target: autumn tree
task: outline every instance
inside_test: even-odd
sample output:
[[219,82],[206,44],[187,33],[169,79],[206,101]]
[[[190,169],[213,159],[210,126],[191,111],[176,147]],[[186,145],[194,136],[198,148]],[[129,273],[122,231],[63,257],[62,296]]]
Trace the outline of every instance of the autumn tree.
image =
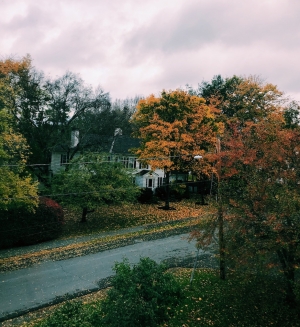
[[18,207],[25,208],[32,211],[36,206],[38,202],[37,191],[37,184],[33,182],[31,176],[26,173],[26,166],[29,150],[26,141],[22,135],[14,131],[13,127],[12,118],[3,107],[0,111],[0,210],[6,210]]
[[69,169],[54,176],[52,187],[53,193],[56,194],[57,200],[62,204],[81,209],[82,213],[81,222],[86,222],[88,213],[93,211],[97,206],[106,204],[106,205],[124,202],[131,202],[136,200],[139,190],[133,183],[131,175],[128,172],[120,163],[112,162],[105,162],[103,159],[105,156],[93,153],[88,153],[71,161],[69,165]]
[[[288,300],[292,305],[296,302],[293,286],[299,254],[298,244],[299,240],[297,211],[299,206],[297,153],[299,132],[299,106],[296,102],[288,103],[283,94],[273,84],[265,84],[256,77],[226,79],[225,81],[218,77],[210,84],[203,84],[202,92],[206,99],[207,103],[212,103],[220,109],[221,115],[217,118],[224,122],[225,130],[220,142],[219,151],[215,154],[210,155],[212,161],[218,164],[218,218],[226,229],[222,235],[227,241],[222,243],[225,250],[220,251],[220,257],[226,253],[238,263],[237,267],[247,263],[253,272],[255,262],[263,262],[272,266],[271,259],[273,255],[277,256],[287,283],[286,291]],[[206,224],[208,229],[196,232],[200,243],[204,245],[209,243],[216,228],[220,229],[220,223],[212,220]]]
[[[274,113],[285,110],[288,104],[282,92],[278,90],[276,86],[269,83],[264,83],[258,76],[243,77],[235,76],[224,79],[219,75],[213,78],[211,82],[204,82],[200,84],[198,90],[190,90],[190,93],[201,95],[206,100],[206,104],[215,106],[220,111],[215,120],[224,122],[224,131],[223,136],[218,139],[215,150],[216,154],[209,154],[207,157],[211,162],[215,169],[213,176],[215,183],[215,191],[217,194],[217,199],[216,204],[219,212],[211,222],[211,226],[207,228],[207,233],[203,230],[199,239],[201,243],[206,244],[212,240],[213,231],[218,230],[219,236],[220,274],[221,278],[225,278],[225,268],[226,240],[223,229],[226,210],[226,202],[231,195],[237,188],[242,194],[243,192],[241,181],[237,176],[230,176],[227,174],[228,164],[228,159],[222,158],[221,153],[229,153],[234,148],[228,148],[227,143],[228,139],[233,142],[249,123],[256,124],[261,121],[265,121]],[[286,115],[290,117],[294,112],[290,111]],[[243,169],[247,166],[241,165],[237,169]],[[236,187],[232,185],[236,182]]]
[[[247,122],[242,131],[236,124],[232,123],[232,136],[227,140],[223,140],[226,151],[220,153],[221,159],[224,165],[224,176],[229,179],[223,191],[228,190],[228,207],[232,214],[228,219],[229,234],[228,245],[228,251],[240,265],[246,262],[250,263],[253,270],[254,259],[260,258],[268,267],[272,267],[278,263],[286,281],[286,289],[287,299],[291,306],[295,305],[296,299],[294,291],[295,273],[300,262],[299,242],[300,238],[300,228],[299,211],[300,207],[299,170],[300,165],[299,150],[300,132],[299,128],[290,129],[286,127],[283,112],[279,111],[270,115],[257,123]],[[273,257],[277,255],[278,261],[274,261]]]
[[174,91],[162,91],[160,97],[156,97],[151,95],[145,99],[140,100],[137,106],[137,110],[133,117],[132,121],[135,127],[135,135],[141,139],[141,147],[135,151],[140,159],[150,165],[152,169],[160,168],[165,170],[167,195],[165,205],[165,209],[169,209],[169,190],[170,176],[171,172],[176,170],[200,172],[204,172],[204,166],[194,160],[194,155],[202,155],[209,150],[216,140],[216,134],[222,130],[222,124],[215,123],[215,116],[213,108],[206,105],[204,99],[196,96],[191,95],[187,92],[182,90],[176,90]]
[[243,77],[235,76],[224,79],[219,75],[218,75],[213,78],[211,82],[202,82],[195,92],[200,96],[204,97],[207,104],[213,105],[220,110],[221,118],[225,121],[234,119],[242,123],[249,121],[256,121],[261,118],[265,117],[270,113],[276,110],[279,106],[283,106],[286,101],[281,91],[274,85],[270,83],[265,83],[260,77],[256,76]]

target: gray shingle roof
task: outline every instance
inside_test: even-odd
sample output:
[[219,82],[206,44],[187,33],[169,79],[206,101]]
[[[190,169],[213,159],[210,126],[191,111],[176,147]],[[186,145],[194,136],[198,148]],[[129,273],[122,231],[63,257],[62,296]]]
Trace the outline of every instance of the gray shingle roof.
[[[132,154],[129,150],[133,148],[138,148],[140,144],[140,140],[129,136],[121,135],[117,135],[116,137],[103,135],[90,134],[85,136],[80,140],[78,145],[81,151],[82,150],[100,152],[104,152],[108,153],[111,149],[113,143],[112,153],[125,155]],[[52,152],[66,152],[69,148],[69,144],[58,144],[52,148]]]

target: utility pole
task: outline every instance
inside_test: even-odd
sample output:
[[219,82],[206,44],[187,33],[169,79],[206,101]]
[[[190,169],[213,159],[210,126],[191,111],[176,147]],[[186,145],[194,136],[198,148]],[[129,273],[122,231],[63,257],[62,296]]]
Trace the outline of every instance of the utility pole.
[[[220,279],[225,280],[226,276],[225,259],[225,250],[224,229],[224,225],[223,206],[220,188],[221,176],[221,159],[219,156],[217,163],[217,177],[218,181],[217,192],[217,196],[218,216],[218,220],[219,252],[219,271]],[[216,151],[218,155],[220,154],[221,150],[221,144],[220,139],[221,138],[217,137]]]

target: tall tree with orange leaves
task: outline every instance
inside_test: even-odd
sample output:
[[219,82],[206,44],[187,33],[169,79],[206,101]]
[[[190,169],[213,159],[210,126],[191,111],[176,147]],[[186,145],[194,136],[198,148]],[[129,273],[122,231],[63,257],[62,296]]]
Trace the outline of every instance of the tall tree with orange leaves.
[[216,142],[216,135],[222,131],[222,123],[216,123],[215,118],[215,112],[214,108],[206,105],[204,99],[190,94],[185,91],[179,89],[174,91],[162,91],[160,97],[156,97],[151,95],[145,99],[139,101],[136,112],[133,117],[132,121],[135,127],[135,136],[141,139],[141,147],[135,151],[140,159],[146,163],[151,165],[152,169],[160,168],[164,169],[166,178],[167,197],[165,205],[165,209],[169,209],[169,191],[170,175],[174,170],[188,171],[192,171],[199,174],[210,171],[210,166],[203,161],[199,163],[194,160],[194,155],[199,155],[203,156]]
[[[292,108],[280,91],[273,84],[265,84],[256,77],[227,79],[223,81],[219,76],[211,85],[206,84],[203,93],[206,97],[207,104],[212,103],[219,109],[221,113],[218,119],[224,122],[225,127],[217,153],[208,155],[209,159],[216,164],[216,169],[218,184],[218,199],[216,203],[218,210],[218,215],[210,218],[192,236],[198,239],[200,246],[204,247],[211,243],[217,229],[219,233],[220,257],[224,264],[226,258],[235,258],[237,266],[241,266],[243,262],[253,269],[253,260],[263,262],[259,254],[263,254],[270,258],[272,253],[277,255],[287,281],[287,292],[289,301],[293,302],[294,297],[291,286],[294,274],[295,262],[295,245],[298,241],[297,226],[293,235],[288,228],[280,231],[283,237],[291,237],[289,246],[280,248],[268,222],[282,219],[288,222],[288,215],[293,216],[298,211],[299,175],[298,177],[299,166],[295,166],[298,160],[299,128],[297,124],[299,112],[299,107],[294,102]],[[259,235],[257,231],[259,226],[270,229],[268,235]],[[220,236],[221,225],[224,229]],[[279,204],[279,199],[284,202]],[[291,199],[295,200],[292,205]],[[263,261],[268,264],[271,262]]]
[[257,122],[246,122],[242,129],[237,122],[230,122],[231,134],[223,138],[223,150],[218,155],[222,165],[222,178],[227,182],[223,184],[222,193],[226,195],[227,208],[231,214],[226,217],[227,231],[227,252],[234,261],[237,267],[248,265],[253,270],[256,264],[260,264],[257,269],[273,268],[277,273],[281,271],[286,281],[286,296],[288,303],[292,306],[296,306],[295,283],[295,275],[300,263],[300,160],[300,127],[289,128],[284,117],[284,111],[277,110]]

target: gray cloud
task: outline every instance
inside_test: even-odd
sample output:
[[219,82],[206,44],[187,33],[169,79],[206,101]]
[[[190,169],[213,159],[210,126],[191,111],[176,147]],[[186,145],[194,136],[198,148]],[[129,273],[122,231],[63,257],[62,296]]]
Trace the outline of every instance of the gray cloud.
[[183,86],[187,83],[195,85],[203,80],[210,80],[216,73],[224,76],[256,74],[277,85],[280,89],[300,96],[299,40],[300,36],[300,21],[298,17],[300,6],[300,0],[254,0],[250,1],[232,0],[116,0],[112,1],[102,0],[38,0],[0,0],[1,9],[4,14],[0,20],[0,39],[1,57],[12,54],[22,56],[30,52],[36,67],[53,75],[61,74],[68,69],[76,73],[81,73],[87,83],[100,84],[117,97],[133,96],[138,93],[146,95],[159,92],[164,88],[168,89]]
[[167,54],[179,51],[189,51],[199,49],[211,43],[219,43],[226,47],[242,46],[252,44],[266,43],[275,48],[285,46],[293,48],[299,47],[300,25],[300,21],[298,15],[299,11],[295,10],[295,6],[300,9],[300,5],[292,1],[285,1],[279,9],[274,8],[274,3],[261,1],[227,1],[218,0],[214,1],[188,2],[174,16],[167,13],[162,13],[146,25],[139,28],[130,35],[124,44],[125,49],[134,48],[137,57],[138,57],[150,51],[159,51]]

